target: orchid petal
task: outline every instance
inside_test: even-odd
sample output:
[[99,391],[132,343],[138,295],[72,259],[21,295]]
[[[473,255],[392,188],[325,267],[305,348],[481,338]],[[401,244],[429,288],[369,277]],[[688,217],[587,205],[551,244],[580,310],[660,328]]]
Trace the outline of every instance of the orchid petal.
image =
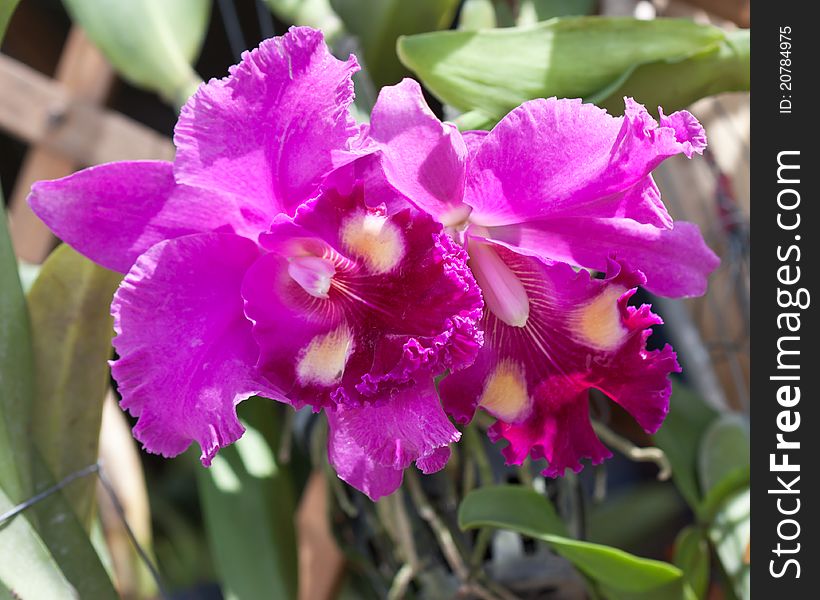
[[372,113],[370,135],[381,151],[381,163],[386,180],[420,209],[432,215],[447,226],[465,219],[470,209],[462,204],[465,181],[467,148],[456,127],[448,123],[442,123],[427,106],[418,83],[411,79],[404,79],[399,84],[382,88]]
[[[329,413],[331,446],[330,459],[342,479],[366,493],[374,500],[395,490],[401,482],[401,472],[414,462],[427,474],[443,468],[449,456],[448,445],[460,440],[460,434],[450,422],[439,402],[432,379],[409,390],[405,391],[385,401],[362,407],[341,407]],[[391,471],[398,472],[398,478]]]
[[155,243],[189,234],[212,231],[231,232],[253,239],[269,226],[271,218],[252,203],[239,203],[233,196],[175,184],[172,163],[157,161],[134,161],[104,164],[86,169],[61,179],[35,183],[28,200],[33,210],[55,234],[79,252],[100,265],[122,273],[127,272],[138,257]]
[[[672,155],[683,153],[689,156],[705,148],[705,134],[693,116],[683,112],[662,118],[659,125],[641,105],[627,98],[625,117],[612,117],[600,108],[574,100],[550,98],[528,101],[502,119],[484,140],[472,162],[465,193],[465,202],[473,208],[471,222],[485,226],[508,225],[546,217],[568,216],[603,217],[622,216],[663,228],[671,228],[671,219],[649,182],[641,183],[658,164]],[[650,192],[637,195],[633,189],[638,185]]]
[[245,238],[228,234],[205,233],[186,236],[156,244],[138,259],[123,281],[112,304],[115,332],[114,346],[119,356],[111,365],[122,398],[121,405],[139,419],[133,433],[148,451],[168,456],[180,454],[195,440],[201,446],[201,461],[207,466],[220,448],[237,440],[244,430],[236,417],[235,405],[256,393],[276,398],[282,394],[257,376],[254,368],[258,352],[251,333],[251,323],[244,317],[240,289],[243,273],[259,256],[258,246]]
[[645,286],[651,292],[670,297],[698,296],[706,292],[709,275],[718,267],[720,260],[706,244],[697,225],[677,220],[672,229],[662,229],[623,218],[562,217],[529,222],[518,225],[486,228],[487,236],[519,252],[545,257],[604,272],[607,267],[607,256],[612,255],[629,262],[645,274],[647,280]]
[[181,183],[219,190],[265,206],[271,216],[281,212],[292,214],[296,206],[313,195],[324,177],[339,165],[357,158],[361,139],[359,128],[347,110],[354,97],[351,75],[359,68],[354,56],[342,63],[331,55],[320,32],[306,27],[293,27],[283,36],[263,41],[258,48],[243,54],[242,62],[231,69],[229,77],[203,84],[183,108],[175,132],[174,140],[178,150],[174,172]]

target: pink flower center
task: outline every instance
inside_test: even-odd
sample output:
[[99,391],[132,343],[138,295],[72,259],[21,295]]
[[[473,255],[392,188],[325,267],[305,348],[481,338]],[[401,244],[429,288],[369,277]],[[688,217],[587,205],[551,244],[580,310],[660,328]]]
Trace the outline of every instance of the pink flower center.
[[310,295],[318,298],[327,299],[332,279],[336,272],[335,266],[327,259],[315,256],[299,256],[289,259],[288,274]]
[[482,291],[485,303],[489,310],[497,317],[506,324],[517,327],[525,327],[529,316],[529,300],[523,285],[519,278],[504,262],[491,245],[471,238],[468,242],[469,264],[474,276]]

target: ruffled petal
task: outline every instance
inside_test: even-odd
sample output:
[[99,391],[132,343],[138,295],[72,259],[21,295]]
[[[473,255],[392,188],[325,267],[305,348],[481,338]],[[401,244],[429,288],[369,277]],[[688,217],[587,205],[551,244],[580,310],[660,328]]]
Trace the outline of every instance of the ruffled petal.
[[[382,401],[363,407],[341,407],[329,412],[331,445],[330,458],[340,477],[375,500],[380,496],[389,494],[400,484],[402,471],[414,462],[427,474],[444,468],[449,455],[448,445],[460,440],[460,434],[450,422],[440,404],[431,378],[424,383],[398,394],[386,401]],[[398,478],[390,470],[399,473]]]
[[[549,477],[561,477],[568,467],[577,473],[583,469],[581,459],[588,459],[594,466],[613,456],[611,451],[600,442],[592,427],[589,415],[587,391],[576,392],[567,397],[565,390],[557,389],[552,396],[544,395],[544,401],[537,404],[533,413],[527,420],[520,423],[506,423],[499,420],[488,429],[488,435],[493,442],[504,440],[509,444],[501,450],[508,464],[522,464],[529,454],[534,460],[545,459],[549,462],[543,474]],[[552,408],[550,399],[558,406]]]
[[160,161],[134,161],[112,163],[91,167],[61,179],[35,183],[28,200],[33,210],[57,236],[85,256],[105,267],[125,274],[140,255],[157,242],[194,233],[217,231],[237,234],[253,239],[269,226],[272,217],[251,204],[239,203],[233,196],[175,184],[172,163]]
[[257,49],[244,53],[240,64],[231,68],[230,76],[203,84],[183,108],[175,132],[174,140],[178,150],[174,171],[180,182],[237,195],[272,214],[283,212],[292,214],[296,206],[313,195],[324,177],[341,162],[352,160],[360,153],[360,130],[347,109],[353,98],[352,74],[360,68],[353,56],[343,63],[329,53],[321,32],[305,27],[293,27],[283,36],[263,41]]
[[328,455],[329,461],[341,479],[362,492],[375,501],[382,497],[392,494],[401,484],[403,477],[403,470],[381,465],[375,462],[372,457],[364,453],[347,430],[337,425],[337,418],[333,412],[328,411],[329,434],[328,443]]
[[207,466],[218,450],[238,439],[244,430],[236,417],[235,405],[256,393],[275,398],[280,396],[277,390],[256,376],[255,365],[259,354],[251,333],[251,323],[244,317],[240,286],[245,271],[260,256],[257,245],[242,237],[226,234],[206,233],[187,236],[156,244],[140,257],[126,276],[115,296],[112,306],[116,336],[113,344],[120,358],[112,363],[112,372],[122,396],[121,405],[139,419],[133,433],[148,451],[170,457],[182,453],[194,440],[201,446],[201,461]]
[[[438,386],[446,411],[462,422],[469,420],[477,406],[492,414],[498,422],[490,431],[491,438],[510,442],[503,452],[509,463],[519,464],[529,455],[549,461],[545,475],[558,476],[568,467],[578,472],[585,457],[597,463],[611,455],[594,434],[588,416],[588,390],[597,388],[626,409],[648,433],[657,430],[667,413],[671,386],[667,375],[680,370],[671,347],[650,351],[645,348],[652,326],[662,321],[645,305],[637,309],[626,304],[645,277],[621,262],[609,261],[606,280],[592,279],[587,271],[575,272],[568,264],[545,261],[516,253],[501,245],[470,239],[470,266],[475,271],[484,269],[483,263],[474,260],[474,244],[482,244],[484,252],[494,252],[521,283],[529,302],[529,314],[524,324],[509,325],[493,312],[493,305],[487,302],[482,320],[486,342],[473,366],[443,379]],[[486,280],[479,272],[475,275],[479,283]]]
[[320,197],[300,207],[293,219],[281,217],[260,241],[270,252],[249,270],[243,288],[246,315],[254,322],[254,335],[260,347],[260,368],[273,384],[286,390],[294,405],[333,406],[339,404],[356,405],[389,395],[446,370],[457,370],[471,364],[483,339],[477,326],[482,304],[479,290],[466,264],[466,255],[429,216],[409,208],[390,215],[383,208],[367,207],[360,186],[347,190],[328,188]]
[[532,221],[516,225],[486,228],[485,233],[487,237],[523,253],[544,257],[600,271],[606,271],[608,256],[613,255],[630,263],[647,275],[646,288],[656,294],[671,297],[699,296],[706,292],[709,275],[720,265],[720,260],[706,244],[697,225],[676,220],[673,229],[663,229],[624,218],[563,217]]
[[[623,197],[643,180],[664,159],[679,153],[689,156],[704,149],[706,140],[702,128],[690,114],[683,112],[661,118],[660,126],[639,104],[628,98],[624,117],[612,117],[600,108],[574,100],[549,98],[526,102],[503,118],[484,140],[473,161],[466,187],[465,202],[473,208],[471,222],[485,226],[508,225],[541,218],[567,215],[594,217],[622,216],[657,227],[670,228],[672,221],[656,193]],[[650,182],[644,182],[642,188],[651,188]]]
[[462,222],[470,211],[462,202],[464,191],[467,148],[455,125],[440,122],[426,104],[419,84],[411,79],[404,79],[398,85],[383,87],[371,115],[370,134],[380,151],[382,167],[387,181],[410,200],[416,207],[427,212],[446,225]]

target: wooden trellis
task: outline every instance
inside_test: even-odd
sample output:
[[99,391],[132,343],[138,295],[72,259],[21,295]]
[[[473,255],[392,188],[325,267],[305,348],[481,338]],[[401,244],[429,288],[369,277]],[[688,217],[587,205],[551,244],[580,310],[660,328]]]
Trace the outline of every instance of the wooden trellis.
[[25,199],[32,183],[38,180],[63,177],[82,167],[117,160],[152,159],[173,159],[174,149],[170,139],[131,119],[103,107],[115,77],[109,64],[79,28],[73,27],[70,33],[57,68],[56,79],[51,79],[13,58],[0,54],[0,129],[28,144],[29,149],[10,198],[9,209],[9,228],[16,253],[21,259],[33,263],[41,263],[54,244],[53,236],[28,208]]

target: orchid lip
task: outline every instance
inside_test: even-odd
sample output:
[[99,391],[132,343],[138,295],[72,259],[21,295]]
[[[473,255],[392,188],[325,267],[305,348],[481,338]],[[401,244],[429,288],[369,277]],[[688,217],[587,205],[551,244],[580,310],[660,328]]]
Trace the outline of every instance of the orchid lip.
[[328,292],[331,286],[332,279],[336,272],[335,266],[327,259],[315,256],[297,256],[289,259],[288,268],[288,273],[309,295],[326,300],[329,296]]
[[469,263],[476,280],[481,288],[485,303],[489,310],[505,323],[511,326],[518,327],[526,326],[529,316],[530,309],[528,296],[522,283],[516,274],[508,267],[490,244],[471,238],[468,243]]

